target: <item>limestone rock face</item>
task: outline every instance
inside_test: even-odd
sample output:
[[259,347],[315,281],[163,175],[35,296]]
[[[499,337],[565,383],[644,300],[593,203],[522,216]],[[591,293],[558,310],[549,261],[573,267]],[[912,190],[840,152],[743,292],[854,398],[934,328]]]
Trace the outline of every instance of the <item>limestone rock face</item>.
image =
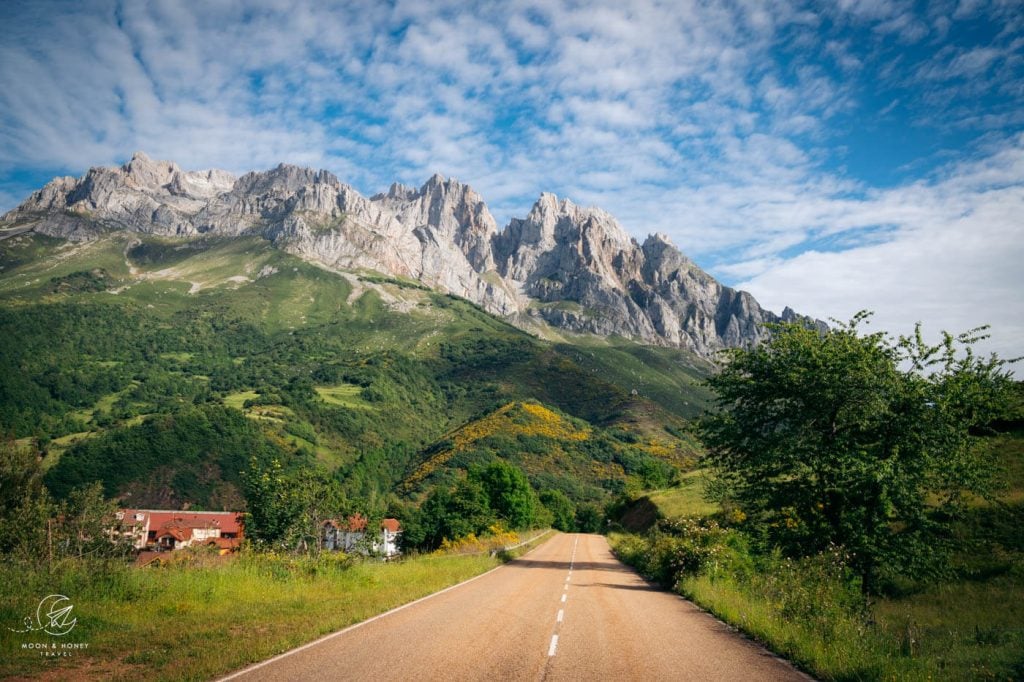
[[282,164],[268,171],[247,173],[239,178],[220,170],[185,172],[172,162],[153,160],[140,152],[120,168],[92,168],[82,178],[57,177],[0,219],[0,225],[28,226],[44,235],[82,241],[112,230],[185,237],[258,235],[303,258],[338,269],[371,270],[408,278],[473,301],[489,311],[526,327],[544,323],[569,331],[628,337],[652,344],[686,348],[705,355],[722,348],[756,344],[765,336],[765,322],[802,319],[787,307],[781,318],[761,308],[749,294],[724,287],[688,259],[663,235],[655,234],[639,244],[607,213],[543,193],[524,219],[514,219],[501,231],[481,196],[469,186],[435,174],[419,189],[394,183],[387,192],[367,198],[328,172]]
[[723,348],[756,344],[764,337],[764,324],[780,318],[762,309],[750,295],[723,286],[687,259],[664,235],[651,235],[641,246],[625,232],[613,217],[600,209],[582,208],[544,193],[524,220],[513,220],[494,244],[500,273],[529,298],[537,302],[531,310],[554,326],[603,335],[615,334],[640,339],[650,344],[683,347],[705,355]]
[[137,152],[128,163],[119,168],[92,168],[80,179],[64,177],[55,179],[33,194],[20,206],[3,217],[4,222],[36,221],[35,231],[51,236],[72,239],[88,239],[104,229],[126,229],[138,232],[168,235],[190,235],[196,232],[192,217],[214,197],[229,190],[234,182],[234,176],[223,171],[184,172],[173,162],[151,160],[145,153]]

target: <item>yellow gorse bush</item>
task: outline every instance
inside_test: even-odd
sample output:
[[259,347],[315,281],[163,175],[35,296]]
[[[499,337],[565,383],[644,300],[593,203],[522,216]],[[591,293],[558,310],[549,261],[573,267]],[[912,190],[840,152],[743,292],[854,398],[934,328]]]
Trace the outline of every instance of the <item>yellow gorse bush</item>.
[[433,554],[470,554],[496,551],[508,546],[516,545],[521,541],[517,532],[508,530],[500,523],[491,524],[486,535],[478,536],[472,533],[456,540],[444,539],[440,547]]
[[591,436],[591,430],[585,427],[580,428],[562,416],[540,404],[527,402],[513,402],[505,405],[489,415],[455,430],[446,436],[453,446],[437,453],[424,462],[406,479],[405,485],[408,489],[441,467],[455,455],[485,438],[498,434],[512,436],[537,436],[566,441],[585,441]]

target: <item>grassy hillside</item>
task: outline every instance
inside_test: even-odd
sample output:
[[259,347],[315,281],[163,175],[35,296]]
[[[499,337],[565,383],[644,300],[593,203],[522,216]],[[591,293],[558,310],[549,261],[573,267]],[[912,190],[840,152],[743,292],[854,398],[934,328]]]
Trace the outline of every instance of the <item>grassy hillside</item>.
[[513,402],[450,432],[423,452],[420,463],[412,469],[402,484],[403,490],[413,492],[452,478],[458,470],[465,470],[474,465],[484,465],[495,457],[502,457],[513,462],[525,472],[536,489],[556,489],[576,500],[599,500],[608,494],[625,492],[629,481],[638,489],[665,484],[674,478],[678,469],[692,464],[694,453],[685,442],[666,436],[660,439],[644,439],[633,433],[619,429],[602,429],[536,402]]
[[[523,433],[499,430],[453,457],[455,468],[488,456],[507,457],[522,463],[536,480],[567,489],[568,483],[548,479],[562,463],[585,483],[573,495],[590,499],[624,487],[628,477],[644,475],[630,458],[647,456],[679,464],[694,447],[678,429],[708,398],[697,382],[704,369],[700,361],[682,352],[593,339],[554,344],[526,334],[465,301],[373,273],[337,273],[306,263],[257,238],[189,241],[115,233],[93,242],[74,244],[28,234],[0,241],[0,331],[9,342],[0,353],[0,429],[44,450],[49,483],[59,492],[100,477],[109,495],[131,495],[131,504],[181,504],[220,507],[237,502],[237,473],[243,451],[303,466],[322,466],[344,480],[353,496],[390,492],[443,449],[443,440],[509,404],[536,404],[589,436],[572,448],[555,440],[522,444]],[[177,438],[190,444],[177,453],[169,443]],[[422,488],[408,483],[400,489],[413,493]],[[420,479],[443,480],[443,471]]]

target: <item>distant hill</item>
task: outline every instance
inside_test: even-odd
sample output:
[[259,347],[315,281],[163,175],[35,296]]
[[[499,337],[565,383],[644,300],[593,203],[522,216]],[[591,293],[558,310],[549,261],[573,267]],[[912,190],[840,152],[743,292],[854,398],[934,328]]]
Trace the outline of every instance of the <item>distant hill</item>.
[[423,451],[419,463],[412,468],[401,484],[404,491],[422,490],[429,485],[451,479],[457,470],[485,464],[493,458],[500,457],[512,462],[526,472],[535,488],[559,490],[574,499],[601,499],[607,492],[624,492],[628,477],[633,477],[643,488],[663,487],[671,481],[679,467],[692,467],[698,451],[695,445],[684,440],[648,437],[622,428],[601,429],[536,402],[513,402],[456,429]]

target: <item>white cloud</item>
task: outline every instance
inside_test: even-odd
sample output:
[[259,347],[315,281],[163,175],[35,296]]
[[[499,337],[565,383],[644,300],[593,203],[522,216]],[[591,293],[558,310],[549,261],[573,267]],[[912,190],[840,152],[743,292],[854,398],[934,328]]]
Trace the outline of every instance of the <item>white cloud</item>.
[[875,326],[894,333],[910,334],[915,322],[922,322],[933,339],[940,330],[958,333],[983,324],[992,324],[991,338],[983,347],[1007,358],[1024,354],[1024,253],[1024,141],[1020,136],[1010,146],[978,162],[959,166],[942,181],[894,189],[860,201],[846,202],[838,209],[847,228],[860,229],[887,222],[896,227],[883,242],[836,252],[809,251],[791,258],[740,263],[723,269],[731,274],[750,277],[739,284],[766,306],[778,310],[787,305],[814,316],[847,319],[862,308],[876,311]]
[[[943,310],[1022,320],[1008,292],[1021,289],[1007,265],[1016,195],[1024,179],[1019,139],[1006,136],[1024,123],[1023,20],[1011,3],[936,2],[918,13],[910,0],[842,0],[837,3],[728,0],[713,2],[514,0],[466,4],[458,0],[220,3],[125,3],[115,6],[99,0],[83,4],[0,3],[0,21],[8,32],[0,49],[0,179],[26,169],[82,172],[90,165],[122,163],[136,148],[191,168],[221,167],[238,172],[289,162],[328,168],[367,194],[397,180],[416,185],[435,171],[470,182],[486,198],[499,222],[524,214],[542,190],[608,209],[637,237],[664,231],[689,254],[731,280],[742,279],[772,308],[790,305],[824,316],[848,314],[847,307],[881,307],[884,285],[912,279],[903,311],[934,326],[964,327]],[[982,137],[952,151],[943,176],[913,178],[912,167],[934,168],[936,155],[900,170],[911,180],[883,190],[836,165],[841,128],[907,117],[926,130],[991,131],[991,147],[976,165],[963,162],[982,148]],[[989,45],[961,45],[951,38],[963,16],[1002,27]],[[20,200],[24,179],[0,185],[0,211]],[[972,243],[957,260],[934,250],[958,238]],[[968,265],[988,273],[984,283],[967,279]],[[958,281],[927,270],[929,262],[959,276]],[[921,41],[918,51],[904,50],[901,42]],[[993,92],[1002,100],[979,103]],[[880,270],[889,262],[903,273]]]

